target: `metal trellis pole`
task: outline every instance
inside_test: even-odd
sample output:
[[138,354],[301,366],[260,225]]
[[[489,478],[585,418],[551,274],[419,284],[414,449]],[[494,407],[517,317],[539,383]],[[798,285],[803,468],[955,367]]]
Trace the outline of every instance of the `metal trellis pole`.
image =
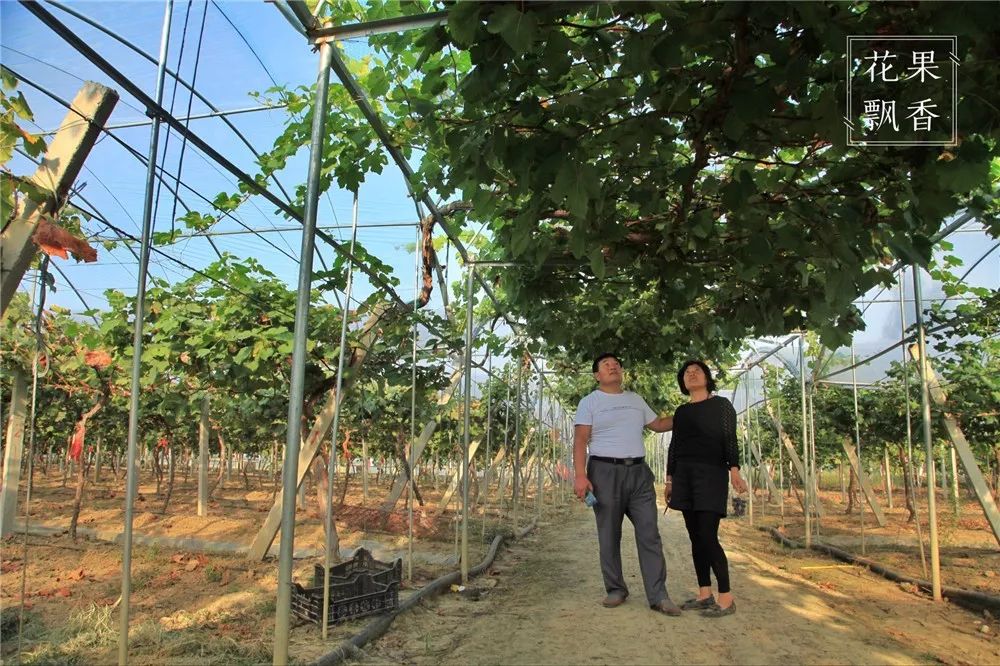
[[305,378],[305,366],[313,259],[315,246],[315,231],[320,184],[321,161],[325,136],[325,123],[328,99],[329,69],[334,46],[327,43],[319,46],[319,71],[317,79],[315,104],[311,130],[311,140],[296,304],[286,443],[284,454],[282,484],[282,508],[273,655],[273,663],[282,666],[288,663],[288,645],[289,641],[296,498]]
[[482,494],[483,504],[481,532],[482,540],[485,544],[485,538],[490,485],[490,474],[492,466],[492,372],[492,357],[491,350],[487,346],[487,398],[486,421],[486,452]]
[[812,498],[812,505],[816,514],[813,522],[813,526],[816,536],[820,535],[821,522],[819,512],[821,501],[819,496],[820,478],[817,473],[816,456],[816,429],[815,420],[814,397],[816,387],[816,383],[810,383],[807,395],[807,401],[809,416],[809,449],[810,475]]
[[518,524],[518,516],[520,485],[520,454],[521,440],[520,436],[521,430],[521,401],[523,382],[523,361],[518,361],[517,384],[515,399],[515,436],[513,456],[512,493],[513,502],[512,511],[512,522],[515,532]]
[[[511,402],[510,369],[508,364],[505,369],[504,378],[505,376],[506,392],[505,410],[504,421],[504,442],[503,444],[505,453],[504,460],[505,467],[510,455],[509,445],[510,406]],[[499,509],[501,513],[500,518],[502,521],[503,499],[501,492],[503,484],[501,482],[498,486]]]
[[754,521],[754,498],[753,475],[754,462],[753,458],[752,439],[750,429],[750,395],[749,391],[750,379],[750,370],[748,370],[744,381],[744,394],[746,404],[744,414],[744,425],[745,439],[744,443],[745,459],[745,463],[747,472],[748,494],[749,525],[753,527]]
[[543,485],[543,460],[544,438],[544,424],[543,403],[544,389],[543,378],[541,370],[539,368],[538,399],[538,438],[536,448],[536,456],[537,460],[536,465],[537,476],[536,483],[536,515],[540,520],[542,513]]
[[785,526],[784,487],[784,478],[783,443],[781,440],[781,435],[783,431],[781,416],[781,398],[779,381],[776,371],[776,390],[777,394],[776,407],[777,433],[777,443],[779,462],[778,461],[779,477],[779,495],[781,526],[783,530]]
[[[136,452],[138,440],[139,410],[146,284],[150,252],[154,190],[159,143],[160,117],[155,115],[151,128],[145,188],[139,268],[135,301],[128,436],[127,441],[127,475],[125,505],[121,600],[118,651],[118,664],[124,666],[128,660],[129,627],[134,509],[133,505],[137,491],[138,473],[136,466]],[[155,92],[155,98],[158,105],[162,104],[166,64],[168,53],[173,0],[167,0],[164,13]]]
[[[353,264],[349,262],[348,267],[344,301],[342,311],[342,322],[339,345],[339,353],[336,384],[336,398],[331,429],[331,449],[327,467],[327,482],[325,528],[323,606],[321,633],[323,640],[327,639],[330,596],[330,569],[332,565],[332,535],[334,526],[332,516],[333,488],[335,476],[334,469],[339,428],[339,418],[342,405],[343,376],[347,342],[347,332],[353,281]],[[352,230],[350,250],[353,255],[356,242],[358,215],[358,194],[356,190],[353,197]]]
[[413,555],[413,503],[415,487],[415,480],[413,479],[414,451],[416,444],[416,378],[418,333],[417,328],[417,316],[419,301],[417,297],[420,287],[421,268],[420,264],[421,252],[422,228],[418,225],[416,229],[415,261],[414,306],[413,315],[411,375],[411,421],[410,444],[408,452],[409,483],[407,493],[407,580],[412,583]]
[[475,264],[469,263],[467,267],[466,312],[466,331],[464,369],[465,373],[464,384],[464,423],[463,430],[462,493],[461,554],[461,579],[463,584],[468,584],[469,572],[468,522],[469,514],[468,502],[469,498],[469,471],[470,467],[469,454],[471,442],[471,397],[472,375],[473,311],[473,295],[475,268]]
[[805,363],[804,345],[805,341],[805,332],[800,333],[799,356],[802,430],[803,468],[803,489],[805,532],[805,546],[810,548],[812,539],[811,512],[811,503],[810,499],[812,486],[810,477],[809,456],[808,418],[806,396]]
[[[858,484],[860,489],[861,479],[860,475],[863,471],[862,466],[862,446],[860,436],[860,425],[856,368],[855,347],[852,341],[851,350],[853,406],[854,410],[855,444],[857,452],[858,464]],[[863,491],[859,493],[860,515],[861,545],[861,551],[862,555],[866,555],[865,511],[865,494]]]
[[917,343],[921,361],[918,365],[921,382],[921,404],[927,475],[928,509],[932,594],[935,601],[942,601],[940,569],[940,558],[937,529],[936,492],[932,436],[932,427],[928,381],[926,370],[926,344],[922,310],[922,301],[919,268],[915,266],[912,268],[914,292],[915,321],[917,329]]
[[[913,468],[912,428],[912,418],[909,398],[910,394],[909,385],[909,360],[905,344],[901,345],[905,412],[906,418],[906,434],[907,462],[903,473],[908,476],[910,491],[910,499],[914,512],[914,520],[916,528],[918,545],[921,561],[923,574],[926,578],[928,574],[926,556],[922,536],[918,507],[916,499],[916,480]],[[906,336],[904,293],[905,267],[900,270],[898,281],[899,293],[899,305],[901,340],[905,340]]]

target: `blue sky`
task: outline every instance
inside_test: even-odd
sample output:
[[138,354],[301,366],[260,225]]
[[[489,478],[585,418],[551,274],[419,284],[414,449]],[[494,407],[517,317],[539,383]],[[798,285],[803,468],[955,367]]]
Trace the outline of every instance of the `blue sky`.
[[[266,91],[275,82],[291,87],[315,83],[318,57],[273,6],[260,2],[208,2],[195,87],[218,108],[228,110],[258,106],[249,93]],[[68,101],[86,79],[114,86],[109,79],[16,2],[1,1],[2,63]],[[112,223],[137,237],[140,232],[146,167],[106,136],[93,150],[77,183],[86,199]],[[72,8],[111,29],[154,57],[158,52],[165,6],[161,2],[74,2]],[[100,247],[97,264],[60,263],[60,267],[92,307],[103,305],[102,291],[111,287],[134,294],[138,263],[126,247],[109,252]],[[391,163],[381,175],[371,175],[359,192],[359,225],[415,222],[415,211],[398,170]],[[293,286],[297,278],[300,232],[265,233],[266,241],[248,234],[217,237],[217,247],[240,256],[252,256]],[[155,87],[155,65],[53,5],[45,7],[151,96]],[[414,240],[413,228],[376,228],[359,231],[359,240],[380,258],[396,268],[401,283],[398,292],[407,300],[413,294],[413,256],[403,248]],[[169,65],[190,82],[193,78],[203,3],[192,3],[185,36],[183,27],[189,3],[176,2],[173,11]],[[181,179],[209,201],[221,192],[236,192],[235,179],[190,145],[186,148]],[[219,118],[191,120],[190,127],[244,171],[255,173],[252,153]],[[260,153],[270,148],[283,127],[284,110],[231,115],[230,119]],[[26,84],[20,86],[35,113],[36,131],[56,129],[66,110]],[[238,210],[238,217],[250,228],[297,226],[272,212],[274,206],[256,196]],[[321,199],[319,225],[351,224],[352,194],[333,190]],[[164,248],[165,252],[198,268],[216,258],[205,238],[195,238]],[[161,130],[161,165],[175,176],[182,146],[179,135]],[[124,93],[108,124],[146,120],[141,104]],[[302,151],[281,174],[281,182],[289,192],[306,179],[306,150]],[[146,156],[149,147],[149,126],[114,130],[114,134]],[[156,276],[177,280],[189,272],[154,254],[150,271]],[[155,219],[155,230],[169,230],[174,197],[164,188]],[[192,210],[209,213],[209,203],[182,186],[180,199]],[[63,287],[49,300],[77,311],[83,308],[72,291]],[[190,93],[181,86],[174,101],[174,116],[186,116]],[[347,44],[350,55],[362,56],[367,46],[361,41]],[[169,108],[175,91],[168,76],[163,105]],[[110,233],[96,221],[87,228],[102,238]],[[195,98],[190,113],[205,113],[211,109]],[[329,263],[333,250],[319,241],[317,250]],[[229,219],[216,226],[219,231],[241,229]],[[371,290],[363,279],[354,288],[361,298]],[[13,168],[28,173],[34,168],[22,158]],[[329,231],[335,237],[347,239],[348,229]],[[57,274],[57,286],[65,281]]]

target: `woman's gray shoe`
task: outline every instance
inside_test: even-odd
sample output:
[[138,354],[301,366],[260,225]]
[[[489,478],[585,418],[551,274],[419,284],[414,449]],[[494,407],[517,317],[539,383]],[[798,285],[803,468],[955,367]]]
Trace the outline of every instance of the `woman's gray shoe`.
[[715,605],[715,599],[713,594],[704,599],[692,598],[685,601],[679,606],[683,610],[701,610],[708,609]]
[[725,610],[716,604],[712,607],[701,612],[701,615],[705,617],[716,618],[735,614],[736,610],[735,605],[735,601],[728,606]]

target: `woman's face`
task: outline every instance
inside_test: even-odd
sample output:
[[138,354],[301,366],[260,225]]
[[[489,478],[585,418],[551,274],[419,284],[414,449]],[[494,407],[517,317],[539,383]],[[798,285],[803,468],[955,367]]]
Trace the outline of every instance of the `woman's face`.
[[704,372],[700,366],[696,364],[691,364],[685,370],[683,376],[685,386],[688,391],[705,388],[707,384],[707,378]]

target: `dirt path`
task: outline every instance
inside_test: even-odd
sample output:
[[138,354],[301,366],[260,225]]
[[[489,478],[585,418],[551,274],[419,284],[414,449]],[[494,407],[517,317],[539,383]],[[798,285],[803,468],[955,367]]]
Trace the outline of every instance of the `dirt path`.
[[[596,529],[589,511],[574,506],[505,553],[488,576],[472,582],[483,591],[478,601],[452,593],[399,618],[387,635],[367,648],[362,662],[477,664],[684,663],[792,664],[809,663],[941,663],[970,664],[1000,663],[1000,642],[995,638],[997,626],[966,611],[946,604],[935,604],[867,572],[799,551],[784,551],[761,532],[742,523],[724,521],[722,540],[728,551],[739,613],[714,621],[689,612],[677,619],[655,614],[645,606],[631,526],[626,525],[622,556],[633,596],[622,607],[608,610],[599,605],[603,592],[597,557]],[[696,586],[682,517],[673,513],[660,520],[668,562],[668,589],[675,601],[687,598]]]

